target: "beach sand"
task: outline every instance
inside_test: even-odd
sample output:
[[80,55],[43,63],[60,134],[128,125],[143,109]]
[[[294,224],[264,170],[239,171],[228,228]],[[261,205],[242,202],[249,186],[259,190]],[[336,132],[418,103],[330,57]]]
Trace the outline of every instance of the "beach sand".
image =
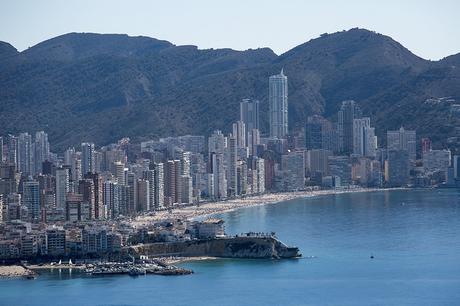
[[192,220],[211,216],[217,214],[233,211],[238,209],[277,203],[299,198],[305,198],[324,195],[340,194],[345,193],[364,192],[381,191],[386,189],[368,188],[355,188],[357,189],[341,190],[326,190],[304,191],[280,193],[272,193],[254,196],[251,196],[223,201],[202,203],[197,205],[182,207],[176,207],[170,212],[165,210],[156,212],[154,216],[139,216],[133,222],[134,225],[141,226],[154,222],[170,219]]

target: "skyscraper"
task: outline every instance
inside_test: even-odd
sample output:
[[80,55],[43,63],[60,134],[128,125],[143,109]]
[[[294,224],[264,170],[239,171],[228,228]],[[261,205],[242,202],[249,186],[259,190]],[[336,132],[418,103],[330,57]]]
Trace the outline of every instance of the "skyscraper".
[[222,199],[227,197],[227,179],[225,171],[224,161],[224,157],[223,153],[212,153],[210,157],[210,172],[212,173],[212,177],[209,179],[208,177],[208,184],[212,185],[213,191],[212,189],[212,194],[215,198]]
[[70,180],[69,173],[69,169],[67,168],[58,168],[60,169],[56,169],[56,205],[58,208],[65,209],[66,197],[70,190],[70,186],[69,181]]
[[26,181],[23,185],[23,201],[24,205],[28,208],[29,216],[33,222],[39,222],[41,218],[40,214],[41,212],[40,202],[39,181]]
[[8,138],[8,154],[7,163],[10,165],[14,165],[18,170],[18,159],[17,152],[18,146],[17,148],[18,142],[17,144],[18,140],[17,137],[13,135],[9,135]]
[[163,208],[164,206],[164,168],[163,163],[156,163],[153,165],[154,173],[154,188],[155,192],[154,199],[154,204],[150,203],[156,208]]
[[32,140],[31,136],[27,133],[21,133],[18,138],[18,170],[24,174],[22,175],[31,175],[32,173]]
[[352,100],[342,101],[342,105],[338,113],[338,125],[339,147],[339,151],[349,154],[353,152],[353,125],[354,119],[361,118],[362,114],[358,104]]
[[140,212],[144,212],[150,210],[150,184],[148,180],[143,179],[139,179],[138,181],[137,179],[137,211]]
[[375,137],[375,129],[370,126],[370,120],[369,116],[364,118],[356,119],[353,120],[353,153],[360,156],[375,157],[376,142]]
[[4,159],[3,148],[3,137],[0,137],[0,164],[2,163]]
[[103,188],[102,179],[99,174],[95,173],[88,173],[83,177],[93,180],[94,186],[95,203],[94,208],[94,213],[95,219],[101,219],[105,218],[105,208],[103,204]]
[[410,161],[415,162],[416,158],[416,130],[405,130],[402,126],[399,130],[391,131],[387,131],[387,150],[404,150],[408,151]]
[[407,185],[409,179],[410,163],[408,150],[397,150],[389,149],[387,155],[388,153],[388,158],[385,162],[385,180],[388,186],[393,187],[399,187]]
[[43,162],[49,159],[50,147],[48,139],[48,134],[43,131],[38,131],[40,132],[36,132],[35,137],[34,156],[33,161],[34,159],[34,173],[42,173],[42,166]]
[[88,215],[89,219],[94,220],[95,218],[95,188],[94,183],[92,179],[86,179],[79,181],[78,192],[78,193],[82,195],[82,200],[89,205],[89,213]]
[[93,143],[82,143],[81,147],[82,153],[81,157],[82,165],[82,172],[84,176],[88,173],[95,173],[95,162],[96,164],[95,157],[95,147]]
[[283,171],[284,181],[284,188],[287,190],[302,190],[305,186],[305,157],[303,152],[291,152],[285,155],[282,155],[281,160],[281,166]]
[[260,129],[259,124],[259,101],[250,99],[243,99],[240,103],[240,120],[245,124],[246,132],[246,138],[247,144],[249,147],[249,135],[253,129]]
[[287,78],[284,74],[282,69],[280,73],[281,74],[270,76],[269,81],[269,115],[270,133],[270,137],[275,138],[284,138],[288,133],[288,82]]
[[311,150],[314,149],[322,149],[323,145],[323,122],[324,118],[318,115],[316,115],[307,117],[307,122],[305,130],[305,142],[306,148]]
[[247,146],[246,139],[247,134],[245,125],[243,121],[238,121],[235,123],[233,123],[232,128],[233,132],[232,134],[236,139],[238,148],[244,148]]
[[117,182],[110,181],[106,181],[103,185],[103,203],[105,210],[106,214],[107,215],[103,217],[112,218],[114,218],[118,216],[119,212],[120,201],[119,200],[119,186]]
[[227,166],[227,174],[228,182],[227,180],[228,186],[228,192],[231,196],[237,194],[237,142],[236,137],[232,136],[231,135],[228,139]]
[[226,142],[225,137],[221,131],[217,130],[213,132],[213,133],[208,139],[208,156],[210,156],[212,152],[213,153],[222,153],[223,155],[226,146]]
[[165,189],[164,188],[165,199],[167,199],[168,204],[172,205],[181,203],[181,191],[180,168],[180,160],[168,160],[165,165],[164,181]]

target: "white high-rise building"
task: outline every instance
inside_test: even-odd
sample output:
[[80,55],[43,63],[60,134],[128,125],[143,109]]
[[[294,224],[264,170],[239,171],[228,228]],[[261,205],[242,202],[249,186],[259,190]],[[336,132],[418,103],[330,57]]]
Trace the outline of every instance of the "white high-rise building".
[[288,132],[288,81],[282,70],[281,70],[280,74],[276,75],[270,76],[269,81],[269,115],[270,133],[270,137],[275,138],[283,138],[287,136]]
[[165,207],[164,206],[164,167],[163,163],[158,163],[154,164],[154,188],[155,192],[154,199],[154,203],[151,205],[154,205],[156,209]]
[[261,158],[255,158],[254,162],[255,166],[255,172],[257,176],[256,182],[258,186],[253,186],[253,192],[258,193],[264,193],[265,191],[265,160]]

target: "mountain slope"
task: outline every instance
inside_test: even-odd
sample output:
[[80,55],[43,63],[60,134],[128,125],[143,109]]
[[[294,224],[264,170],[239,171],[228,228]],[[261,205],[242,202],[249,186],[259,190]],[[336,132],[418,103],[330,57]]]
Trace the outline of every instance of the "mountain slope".
[[438,142],[453,134],[457,119],[449,114],[450,105],[433,105],[425,103],[426,98],[449,96],[460,99],[458,56],[452,56],[438,62],[431,62],[421,59],[387,36],[361,29],[352,29],[314,39],[278,56],[267,48],[243,51],[227,49],[213,49],[201,50],[193,46],[176,46],[168,42],[151,38],[112,34],[71,33],[51,39],[19,53],[4,43],[0,47],[0,134],[13,133],[43,129],[49,132],[51,141],[60,149],[86,141],[94,141],[102,145],[126,136],[139,140],[156,136],[207,133],[217,128],[229,131],[230,123],[238,119],[239,103],[242,98],[252,97],[261,100],[262,131],[267,131],[268,93],[268,77],[283,68],[289,80],[289,122],[291,130],[299,130],[304,124],[306,116],[317,113],[334,118],[342,99],[354,99],[359,102],[366,114],[371,115],[380,137],[386,128],[396,128],[400,125],[417,128],[420,135],[434,137]]

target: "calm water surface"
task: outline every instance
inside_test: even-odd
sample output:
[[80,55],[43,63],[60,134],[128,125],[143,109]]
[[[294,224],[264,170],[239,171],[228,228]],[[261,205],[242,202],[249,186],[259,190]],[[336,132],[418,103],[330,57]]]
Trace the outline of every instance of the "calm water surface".
[[192,275],[175,277],[147,276],[132,278],[128,276],[92,277],[66,271],[44,274],[35,280],[0,280],[0,305],[18,306],[23,305],[460,305],[460,190],[425,190],[421,191],[400,191],[347,194],[289,201],[275,205],[244,209],[218,216],[225,219],[227,232],[235,234],[246,231],[276,232],[278,237],[286,243],[300,247],[305,258],[294,260],[220,260],[183,264],[196,272]]

